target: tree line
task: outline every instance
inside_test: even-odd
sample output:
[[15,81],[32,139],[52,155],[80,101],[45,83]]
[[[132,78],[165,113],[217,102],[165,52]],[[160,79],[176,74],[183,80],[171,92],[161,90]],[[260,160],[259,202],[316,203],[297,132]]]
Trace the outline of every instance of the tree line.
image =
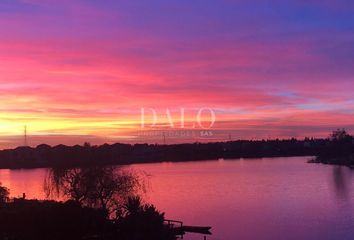
[[194,161],[203,160],[248,158],[271,157],[310,156],[319,156],[318,161],[326,162],[330,158],[341,153],[346,156],[352,151],[354,143],[354,138],[343,129],[338,129],[329,135],[329,137],[321,139],[307,138],[300,140],[294,138],[281,140],[277,139],[273,140],[242,140],[222,142],[182,144],[161,145],[157,144],[125,144],[119,143],[113,144],[93,145],[86,143],[82,145],[68,146],[63,145],[51,146],[44,144],[39,145],[36,147],[19,147],[14,149],[0,150],[0,168],[36,168],[40,167],[57,168],[66,168],[86,166],[113,165],[119,165],[137,163],[159,162],[168,161],[176,162],[181,161]]
[[97,165],[113,165],[154,162],[171,161],[175,162],[180,161],[187,161],[210,160],[222,158],[226,159],[243,158],[272,157],[303,156],[316,156],[325,148],[330,139],[318,139],[308,138],[301,140],[293,138],[282,140],[243,140],[223,142],[180,144],[165,145],[151,144],[124,144],[118,143],[109,145],[105,144],[98,146],[87,143],[83,145],[67,146],[63,145],[51,146],[44,144],[39,145],[36,147],[20,147],[13,149],[9,149],[0,151],[0,168],[27,168],[50,167],[71,167]]

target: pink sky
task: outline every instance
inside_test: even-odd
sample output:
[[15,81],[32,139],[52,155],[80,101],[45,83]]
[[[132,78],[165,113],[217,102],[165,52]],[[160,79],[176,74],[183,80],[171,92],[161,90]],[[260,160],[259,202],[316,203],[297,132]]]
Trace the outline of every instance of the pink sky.
[[[186,108],[186,126],[192,126],[199,108],[205,107],[213,109],[216,115],[216,121],[212,129],[214,135],[210,139],[188,138],[171,138],[168,142],[221,140],[230,138],[237,139],[245,138],[249,139],[299,137],[323,137],[336,128],[346,128],[350,131],[354,131],[354,74],[354,33],[353,4],[349,1],[276,1],[269,3],[262,1],[172,1],[168,4],[164,1],[142,1],[138,4],[127,1],[62,1],[40,0],[5,1],[0,3],[0,148],[13,147],[22,144],[23,125],[28,125],[30,145],[47,144],[82,144],[85,140],[93,143],[116,142],[161,142],[161,138],[154,139],[140,138],[140,108],[154,108],[161,115],[170,108],[174,122],[179,122],[179,108]],[[166,122],[166,118],[159,116],[159,122]]]

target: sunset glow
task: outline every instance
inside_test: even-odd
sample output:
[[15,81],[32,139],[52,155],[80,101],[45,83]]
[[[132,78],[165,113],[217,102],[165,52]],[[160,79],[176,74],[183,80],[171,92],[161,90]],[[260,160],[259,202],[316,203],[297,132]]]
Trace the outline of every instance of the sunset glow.
[[[75,1],[31,0],[2,0],[0,6],[0,148],[14,147],[23,144],[23,128],[27,124],[30,146],[42,143],[55,144],[81,144],[86,141],[96,144],[119,142],[162,142],[158,139],[147,139],[139,135],[141,128],[141,108],[153,108],[158,112],[158,124],[166,124],[166,109],[170,110],[174,122],[179,126],[181,108],[185,108],[185,129],[192,129],[199,109],[208,108],[215,110],[216,121],[213,127],[213,137],[207,140],[241,139],[324,137],[333,129],[345,127],[349,132],[354,131],[354,14],[354,2],[349,0],[267,1],[183,1],[119,1],[79,0]],[[169,143],[185,141],[204,141],[197,137],[186,139],[171,139]],[[209,121],[210,116],[205,114],[202,119]]]

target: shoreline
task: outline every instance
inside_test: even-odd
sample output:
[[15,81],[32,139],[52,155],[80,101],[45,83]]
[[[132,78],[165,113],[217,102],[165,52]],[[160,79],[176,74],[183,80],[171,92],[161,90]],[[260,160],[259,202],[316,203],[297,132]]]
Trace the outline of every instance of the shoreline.
[[[122,164],[110,164],[112,165],[107,164],[106,166],[127,166],[145,164],[150,164],[171,163],[180,163],[195,162],[216,161],[222,160],[227,161],[251,160],[256,159],[266,159],[287,158],[306,157],[311,158],[315,156],[309,155],[293,155],[291,156],[272,156],[254,157],[250,157],[230,158],[208,159],[193,160],[177,161],[161,161],[155,162],[157,161],[149,162],[134,162]],[[49,169],[53,167],[42,167],[14,168],[1,168],[0,166],[0,170],[28,170],[45,169]],[[312,160],[310,160],[306,162],[309,163],[316,163],[314,162],[309,162]],[[80,166],[75,166],[77,167],[72,167],[75,168],[80,168]]]
[[133,144],[135,145],[117,143],[112,145],[106,144],[98,146],[92,146],[87,143],[82,146],[78,145],[72,146],[59,145],[53,147],[48,145],[42,144],[34,148],[30,147],[19,147],[15,149],[4,150],[0,151],[0,169],[24,169],[47,168],[67,168],[82,167],[96,165],[120,165],[161,162],[179,162],[198,161],[222,159],[228,159],[278,157],[317,156],[326,146],[328,140],[324,139],[306,139],[302,140],[290,139],[283,140],[260,140],[254,141],[242,140],[223,142],[165,145],[147,144]]

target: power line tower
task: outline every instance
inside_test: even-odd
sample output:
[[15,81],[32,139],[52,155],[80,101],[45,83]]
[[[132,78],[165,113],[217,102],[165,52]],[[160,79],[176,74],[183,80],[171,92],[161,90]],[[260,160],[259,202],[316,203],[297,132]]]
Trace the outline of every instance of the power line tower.
[[24,128],[24,146],[28,146],[27,131],[27,125],[25,125]]
[[163,132],[163,144],[166,145],[166,139],[165,132]]

